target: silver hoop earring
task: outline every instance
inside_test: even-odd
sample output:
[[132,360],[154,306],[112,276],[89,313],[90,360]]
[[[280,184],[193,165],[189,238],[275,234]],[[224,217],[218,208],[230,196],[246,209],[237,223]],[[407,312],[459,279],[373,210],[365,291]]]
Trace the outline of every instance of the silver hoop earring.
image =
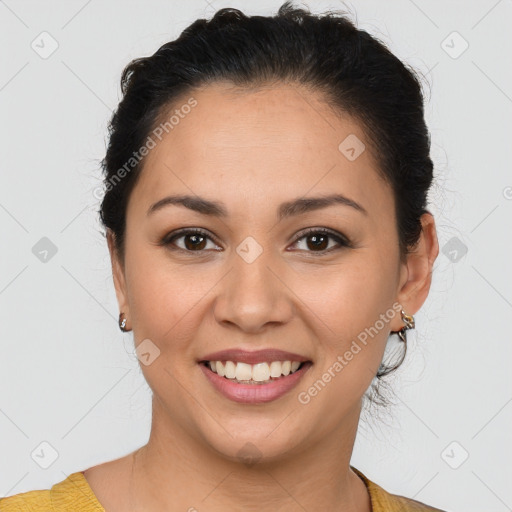
[[122,318],[124,317],[124,313],[122,311],[119,315],[119,322],[118,320],[120,330],[123,332],[127,332],[129,331],[125,328],[126,326],[127,320],[126,318]]
[[401,310],[401,318],[405,325],[398,331],[392,331],[392,333],[398,335],[402,342],[407,343],[406,334],[407,330],[415,328],[415,321],[413,316],[406,314],[404,310]]

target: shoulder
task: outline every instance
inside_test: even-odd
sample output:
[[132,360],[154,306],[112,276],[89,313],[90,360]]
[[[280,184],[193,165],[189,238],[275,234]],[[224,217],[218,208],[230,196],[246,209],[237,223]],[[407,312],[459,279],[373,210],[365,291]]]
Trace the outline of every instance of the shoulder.
[[53,485],[51,489],[41,490],[34,490],[17,494],[12,496],[0,499],[0,512],[62,512],[71,510],[74,512],[104,512],[104,510],[97,500],[82,472],[76,472],[71,474],[65,479]]
[[362,478],[366,485],[370,495],[373,512],[448,512],[437,508],[433,507],[419,501],[399,495],[389,493],[381,487],[367,478],[362,472],[351,466],[351,467],[355,473]]
[[21,493],[8,497],[0,498],[0,512],[47,512],[52,510],[51,505],[50,490],[34,490]]
[[410,512],[448,512],[441,509],[433,507],[422,502],[402,496],[389,493],[383,490],[381,500],[382,506],[382,510],[391,511]]

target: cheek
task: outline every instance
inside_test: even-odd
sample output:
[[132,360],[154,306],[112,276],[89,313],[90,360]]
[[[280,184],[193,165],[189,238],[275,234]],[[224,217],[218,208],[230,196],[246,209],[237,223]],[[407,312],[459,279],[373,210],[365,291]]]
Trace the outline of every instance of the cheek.
[[[393,288],[387,273],[359,257],[359,263],[339,268],[329,276],[325,276],[325,281],[318,279],[314,289],[319,289],[319,294],[309,297],[307,304],[314,314],[309,317],[314,321],[315,336],[319,347],[316,367],[299,391],[298,399],[301,404],[308,404],[320,416],[325,416],[324,410],[335,408],[337,412],[336,418],[344,416],[353,407],[368,388],[377,371],[382,360],[390,329],[390,321],[398,313],[393,306],[394,301]],[[336,421],[334,417],[330,421]]]
[[197,331],[207,314],[205,310],[212,296],[212,288],[224,273],[205,264],[200,271],[197,265],[175,263],[166,254],[165,249],[143,248],[132,248],[131,260],[127,262],[127,277],[130,284],[129,297],[134,337],[137,345],[148,338],[157,345],[162,356],[160,363],[165,360],[168,364],[180,358],[180,365],[187,364],[191,367],[195,366],[192,341],[197,337]]
[[307,298],[306,303],[325,324],[328,333],[331,328],[334,334],[353,335],[371,325],[392,305],[396,292],[395,284],[396,280],[396,270],[392,270],[388,262],[386,266],[380,262],[375,261],[374,255],[366,255],[359,253],[345,263],[332,268],[328,271],[322,270],[312,275],[298,279],[294,289],[299,291],[298,296]]
[[179,409],[182,405],[182,400],[176,397],[182,396],[183,384],[193,374],[189,373],[197,370],[191,340],[197,337],[198,320],[202,306],[201,299],[209,290],[194,282],[193,276],[188,276],[174,266],[172,269],[154,264],[148,266],[146,271],[135,270],[131,279],[131,287],[130,308],[133,319],[133,330],[134,342],[137,347],[149,347],[150,355],[154,351],[156,357],[146,364],[139,353],[140,367],[146,381],[154,394],[163,398],[169,411],[177,417],[181,414]]
[[[368,250],[347,258],[344,264],[333,267],[327,273],[324,269],[305,279],[298,280],[294,289],[299,297],[308,297],[304,302],[313,314],[309,314],[319,346],[320,364],[322,371],[333,366],[342,356],[343,372],[347,379],[346,383],[350,385],[351,378],[357,386],[360,379],[372,378],[371,372],[375,373],[381,361],[390,329],[390,322],[398,312],[393,307],[396,295],[396,270],[389,260],[381,254]],[[369,369],[368,375],[363,376],[360,371],[364,367]]]

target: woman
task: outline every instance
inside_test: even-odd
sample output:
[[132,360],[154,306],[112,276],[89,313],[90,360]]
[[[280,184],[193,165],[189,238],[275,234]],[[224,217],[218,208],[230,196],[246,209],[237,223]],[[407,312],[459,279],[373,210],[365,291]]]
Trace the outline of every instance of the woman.
[[153,56],[132,61],[122,75],[123,98],[111,121],[109,144],[104,162],[105,193],[100,212],[110,252],[122,332],[132,331],[143,374],[153,392],[152,426],[148,443],[127,456],[72,474],[48,490],[31,491],[0,500],[0,510],[105,511],[337,510],[355,512],[439,509],[385,491],[350,464],[365,392],[398,365],[387,367],[382,362],[389,335],[398,335],[405,356],[407,330],[414,327],[414,316],[428,296],[438,246],[434,220],[426,208],[433,167],[420,87],[414,75],[383,45],[340,15],[315,16],[286,2],[275,17],[247,17],[235,9],[221,9],[210,21],[197,20],[176,40],[163,45]]

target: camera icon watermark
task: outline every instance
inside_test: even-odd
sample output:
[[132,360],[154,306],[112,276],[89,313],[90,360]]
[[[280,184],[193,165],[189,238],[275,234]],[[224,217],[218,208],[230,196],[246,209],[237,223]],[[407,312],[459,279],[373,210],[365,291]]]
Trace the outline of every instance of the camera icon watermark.
[[261,451],[257,447],[257,446],[250,442],[247,442],[237,453],[237,457],[239,461],[244,463],[246,466],[250,467],[257,463],[262,459],[262,455]]
[[452,441],[441,453],[441,457],[448,466],[453,469],[458,469],[469,457],[469,453],[461,444],[456,441]]
[[58,49],[59,45],[56,39],[52,35],[45,31],[42,31],[31,43],[31,48],[43,59],[47,59]]
[[263,250],[262,246],[256,241],[252,236],[247,237],[237,246],[236,251],[245,261],[249,264],[253,262],[262,254]]
[[57,246],[47,237],[42,237],[32,248],[32,252],[42,263],[46,263],[51,260],[58,250]]
[[157,345],[148,338],[146,338],[135,348],[135,353],[140,362],[146,366],[149,366],[154,360],[160,356],[160,350]]
[[465,40],[461,34],[456,31],[452,31],[441,43],[441,48],[453,59],[457,59],[469,48],[469,43]]
[[41,468],[46,469],[50,467],[59,457],[58,451],[47,441],[42,441],[31,453],[31,457]]
[[364,143],[354,134],[350,134],[339,144],[338,148],[341,153],[350,161],[354,161],[365,151],[366,147]]
[[468,252],[468,248],[460,239],[456,237],[452,237],[442,248],[442,252],[452,263],[456,263],[462,259]]

